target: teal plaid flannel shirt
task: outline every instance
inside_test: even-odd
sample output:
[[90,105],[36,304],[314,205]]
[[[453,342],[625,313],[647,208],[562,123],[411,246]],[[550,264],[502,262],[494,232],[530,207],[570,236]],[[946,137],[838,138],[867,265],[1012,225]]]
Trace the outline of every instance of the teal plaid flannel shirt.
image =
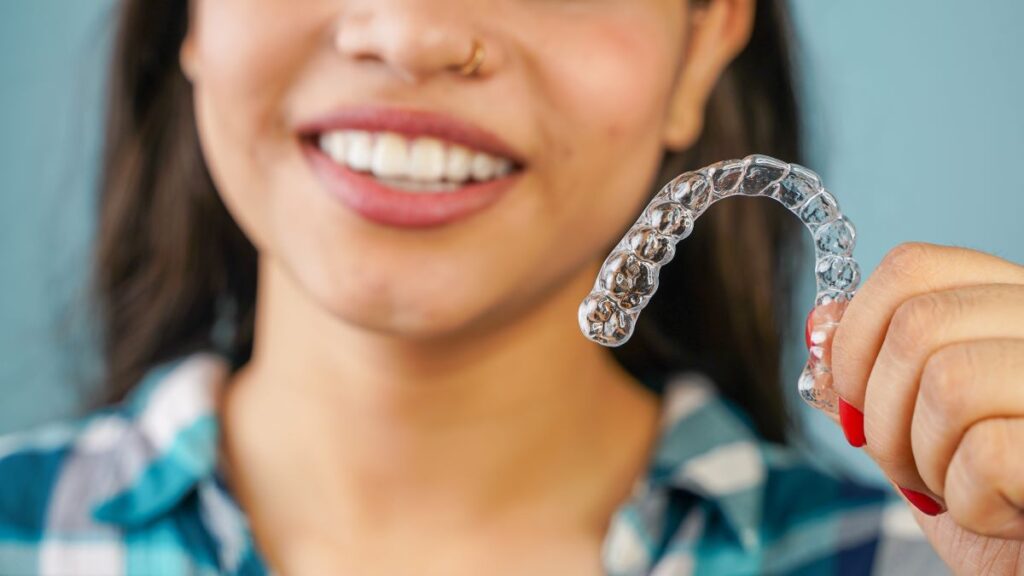
[[[230,361],[218,353],[203,350],[153,368],[124,402],[82,418],[0,438],[0,576],[44,575],[151,576],[224,574],[249,576],[271,573],[255,544],[245,515],[230,492],[218,465],[218,422],[215,399],[230,370]],[[715,394],[713,385],[696,372],[676,375],[663,383],[661,434],[647,470],[615,512],[602,546],[602,561],[608,575],[872,574],[929,575],[948,573],[922,535],[905,504],[886,490],[863,486],[818,471],[788,449],[759,440],[740,411]]]

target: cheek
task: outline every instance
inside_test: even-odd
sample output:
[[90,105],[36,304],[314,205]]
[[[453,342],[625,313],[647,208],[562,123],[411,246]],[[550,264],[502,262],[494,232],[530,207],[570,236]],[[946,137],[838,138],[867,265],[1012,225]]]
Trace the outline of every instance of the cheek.
[[[576,13],[560,18],[541,19],[544,25],[535,28],[533,62],[545,105],[549,106],[546,134],[552,155],[552,173],[563,179],[556,186],[563,193],[556,196],[566,214],[578,215],[574,227],[594,236],[621,229],[636,218],[640,202],[646,197],[662,153],[662,130],[682,41],[679,35],[678,15],[667,10],[652,10],[649,1],[593,9],[594,14]],[[590,244],[618,239],[591,237]]]
[[223,198],[240,224],[256,245],[265,244],[267,210],[271,210],[268,186],[294,155],[294,141],[288,129],[281,102],[302,70],[321,36],[318,32],[331,20],[324,17],[323,8],[330,2],[310,0],[303,3],[303,10],[286,10],[289,3],[278,0],[197,0],[194,5],[191,31],[196,77],[194,92],[198,125],[205,157]]
[[198,0],[194,9],[192,34],[198,79],[196,86],[199,93],[216,115],[214,129],[222,130],[241,149],[260,156],[254,160],[270,160],[278,150],[260,150],[256,143],[282,142],[288,131],[282,111],[281,103],[324,36],[321,32],[332,21],[325,11],[330,3],[326,0],[309,0],[302,3],[303,10],[295,10],[291,3],[278,0]]
[[[269,98],[287,87],[290,77],[297,73],[306,53],[315,47],[322,36],[316,32],[330,22],[326,8],[329,3],[324,0],[303,1],[301,10],[296,10],[292,3],[275,0],[198,0],[193,14],[192,31],[198,62],[205,81],[235,86],[240,93],[259,88],[259,93],[249,93],[254,97],[263,96]],[[271,94],[263,93],[269,89]]]
[[[655,135],[652,129],[662,117],[666,103],[668,74],[669,70],[666,54],[667,48],[659,37],[644,36],[640,30],[631,30],[620,25],[602,22],[580,32],[581,36],[576,43],[578,52],[570,59],[552,61],[553,78],[561,101],[574,103],[567,109],[577,111],[571,118],[578,128],[604,137],[603,141],[610,142],[623,138],[642,139]],[[579,62],[588,62],[584,67]]]
[[651,19],[653,14],[626,10],[624,14],[604,15],[578,19],[574,26],[560,26],[559,40],[539,55],[551,97],[569,114],[575,129],[592,134],[598,132],[607,137],[640,137],[653,135],[651,130],[662,118],[666,110],[678,40],[672,37],[672,28]]

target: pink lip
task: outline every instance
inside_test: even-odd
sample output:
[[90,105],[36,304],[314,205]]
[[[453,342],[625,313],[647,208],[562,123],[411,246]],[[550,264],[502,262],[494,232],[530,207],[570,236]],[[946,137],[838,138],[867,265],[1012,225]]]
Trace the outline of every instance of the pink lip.
[[518,180],[523,172],[515,171],[506,176],[483,182],[469,182],[452,192],[425,193],[409,192],[384,185],[371,175],[354,171],[335,162],[323,153],[316,144],[303,140],[303,151],[315,174],[329,193],[355,212],[366,219],[383,225],[410,228],[419,228],[443,225],[466,218],[497,202]]
[[[499,138],[486,130],[445,115],[425,111],[372,107],[355,107],[345,109],[300,125],[298,129],[303,153],[326,190],[353,211],[370,221],[389,226],[412,228],[438,226],[466,218],[497,202],[522,176],[522,156]],[[511,159],[515,164],[513,171],[506,176],[483,182],[467,182],[452,192],[426,193],[411,192],[384,185],[370,174],[354,171],[335,162],[320,150],[316,138],[323,132],[342,129],[393,132],[409,136],[430,136],[461,144],[470,148]]]

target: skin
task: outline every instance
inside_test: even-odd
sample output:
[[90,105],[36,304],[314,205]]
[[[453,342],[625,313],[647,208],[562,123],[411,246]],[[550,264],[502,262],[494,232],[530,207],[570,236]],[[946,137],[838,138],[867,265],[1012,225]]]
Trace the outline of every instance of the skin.
[[933,517],[915,510],[915,516],[941,557],[959,574],[1024,574],[1024,453],[1024,299],[1024,267],[975,250],[922,243],[906,243],[891,250],[851,302],[831,342],[835,386],[841,397],[862,413],[866,452],[876,461],[894,485],[925,494],[944,509]]
[[[677,0],[523,0],[459,1],[303,0],[300,8],[286,0],[195,0],[180,63],[193,84],[198,128],[208,166],[226,205],[260,253],[254,358],[232,377],[222,404],[224,455],[235,493],[251,520],[255,539],[270,564],[286,574],[524,574],[600,574],[599,549],[613,512],[645,469],[658,431],[658,399],[615,364],[609,353],[580,337],[575,320],[577,304],[588,291],[605,252],[643,207],[664,148],[686,149],[700,133],[703,108],[719,74],[749,39],[753,9],[751,0],[717,0],[696,12]],[[443,111],[476,123],[503,137],[525,157],[526,170],[518,185],[497,204],[471,218],[436,229],[400,230],[365,221],[324,192],[300,153],[295,126],[337,107],[368,103]],[[486,43],[488,58],[477,77],[458,75],[474,36]]]
[[[749,39],[754,0],[712,0],[698,9],[677,0],[406,0],[302,0],[301,9],[286,0],[192,0],[192,21],[181,54],[182,68],[193,84],[199,133],[210,170],[229,210],[261,254],[253,360],[231,377],[222,403],[225,463],[262,553],[280,573],[431,574],[600,574],[599,549],[611,516],[645,466],[657,432],[658,400],[616,365],[606,351],[579,337],[575,308],[589,289],[607,247],[632,221],[645,200],[663,149],[687,149],[700,133],[705,103],[722,70]],[[1024,458],[1024,388],[1019,387],[1024,334],[1024,268],[977,251],[914,243],[896,247],[860,289],[830,343],[839,394],[865,414],[866,449],[896,484],[943,499],[949,513],[918,519],[942,557],[960,572],[1010,573],[1021,559]],[[527,160],[525,176],[501,202],[467,220],[436,229],[396,230],[364,221],[324,193],[300,153],[294,127],[335,107],[370,103],[443,111],[481,125],[505,138]],[[474,36],[486,42],[488,58],[476,78],[457,75]]]

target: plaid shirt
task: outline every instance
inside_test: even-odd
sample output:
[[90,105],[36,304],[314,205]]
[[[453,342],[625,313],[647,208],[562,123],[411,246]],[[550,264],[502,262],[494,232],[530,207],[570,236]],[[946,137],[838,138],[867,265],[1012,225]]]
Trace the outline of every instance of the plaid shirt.
[[[153,368],[123,403],[72,422],[46,425],[32,431],[0,439],[0,575],[46,575],[259,575],[271,572],[257,550],[246,519],[219,472],[216,396],[231,367],[226,357],[212,352],[199,352]],[[602,560],[609,575],[764,574],[941,574],[947,572],[923,537],[904,503],[885,490],[860,486],[816,471],[784,448],[759,441],[739,411],[714,394],[712,385],[698,373],[679,374],[664,384],[662,432],[647,471],[615,513],[602,546]]]

